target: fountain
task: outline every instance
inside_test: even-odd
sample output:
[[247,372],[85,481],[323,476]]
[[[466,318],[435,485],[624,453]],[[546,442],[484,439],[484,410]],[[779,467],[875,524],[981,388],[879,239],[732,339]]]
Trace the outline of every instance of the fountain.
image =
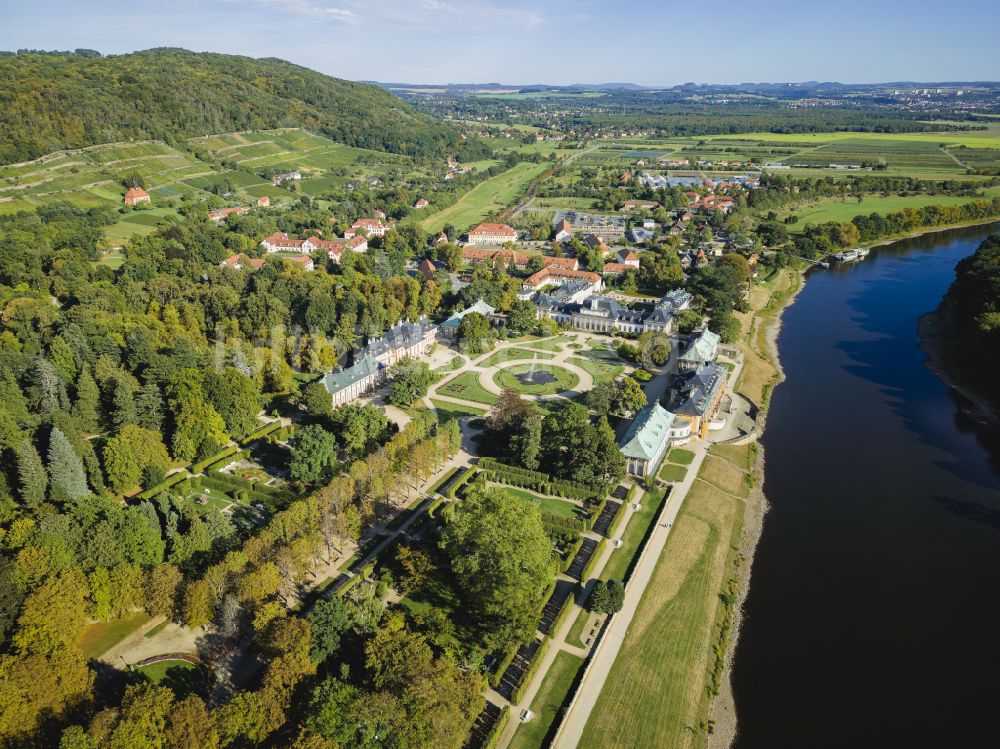
[[527,387],[552,383],[557,381],[557,377],[552,372],[546,371],[539,371],[537,367],[537,353],[535,353],[528,371],[513,374],[520,384]]

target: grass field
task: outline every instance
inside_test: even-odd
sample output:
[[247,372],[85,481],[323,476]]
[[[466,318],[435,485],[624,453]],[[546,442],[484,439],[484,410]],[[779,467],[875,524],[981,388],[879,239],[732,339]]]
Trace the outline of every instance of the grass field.
[[693,452],[679,448],[672,448],[667,455],[667,460],[672,463],[686,466],[691,464],[695,457]]
[[154,685],[170,687],[179,698],[204,689],[204,675],[198,667],[184,660],[163,660],[134,669]]
[[[941,195],[911,195],[909,196],[866,196],[860,203],[855,200],[842,201],[838,199],[826,200],[787,211],[784,215],[795,214],[799,219],[788,227],[791,232],[800,231],[810,224],[818,224],[830,221],[848,221],[859,215],[868,215],[872,213],[886,214],[903,210],[905,208],[919,208],[931,205],[962,205],[975,198]],[[990,197],[1000,194],[1000,188],[990,188],[984,192]]]
[[687,474],[687,469],[685,466],[668,463],[664,463],[659,473],[659,478],[668,482],[678,482],[683,480]]
[[525,189],[531,180],[547,168],[548,164],[537,164],[525,162],[481,183],[464,195],[453,205],[421,221],[420,226],[428,232],[438,232],[447,224],[452,224],[461,231],[471,227],[480,222],[493,213],[501,211],[513,204]]
[[597,358],[591,358],[584,355],[569,358],[568,361],[580,367],[589,373],[594,378],[595,384],[616,379],[624,369],[622,365],[611,363],[605,355]]
[[554,354],[536,352],[514,347],[499,350],[482,361],[478,362],[479,366],[486,367],[493,366],[499,363],[515,360],[528,360],[536,358],[539,360],[546,360],[554,358]]
[[604,580],[623,580],[633,558],[638,551],[640,545],[663,500],[663,495],[659,493],[653,494],[646,492],[641,501],[642,509],[632,514],[624,531],[619,534],[623,545],[614,550],[600,576]]
[[[711,694],[705,685],[712,683],[711,673],[719,667],[712,647],[719,639],[720,593],[729,575],[733,549],[739,537],[744,503],[701,481],[696,481],[685,501],[617,657],[584,731],[580,746],[621,747],[706,747],[706,723]],[[729,464],[740,478],[743,473]]]
[[496,404],[497,396],[487,391],[479,384],[477,372],[463,372],[450,380],[443,386],[438,389],[439,394],[490,405]]
[[509,745],[509,749],[540,749],[543,745],[546,737],[552,727],[559,710],[566,698],[576,676],[585,659],[567,652],[560,652],[556,656],[546,675],[541,687],[529,706],[536,715],[530,722],[520,724]]
[[580,516],[578,507],[570,502],[548,497],[543,497],[522,489],[506,486],[502,486],[504,492],[511,496],[527,501],[537,503],[542,512],[565,518],[576,518]]
[[470,416],[474,417],[483,416],[487,413],[486,409],[479,409],[472,407],[448,402],[436,399],[430,400],[438,414],[439,421],[445,421],[452,418],[458,418],[466,416]]
[[85,657],[89,659],[97,658],[148,622],[150,617],[143,611],[122,619],[117,619],[106,622],[99,622],[88,625],[83,631],[78,644]]

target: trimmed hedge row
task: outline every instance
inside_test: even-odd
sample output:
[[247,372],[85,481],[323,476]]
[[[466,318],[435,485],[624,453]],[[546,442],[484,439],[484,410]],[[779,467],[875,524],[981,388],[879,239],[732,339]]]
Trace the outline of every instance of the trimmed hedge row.
[[280,420],[276,420],[261,427],[247,435],[247,436],[238,442],[241,446],[245,446],[262,438],[281,428],[281,424]]
[[654,531],[665,508],[672,489],[672,487],[668,485],[661,497],[661,503],[655,514],[650,521],[641,541],[627,568],[622,580],[623,584],[626,586],[632,575],[635,567],[650,537]]
[[375,563],[371,562],[360,569],[355,576],[346,581],[335,591],[335,595],[342,597],[349,591],[361,583],[360,582],[373,574],[375,567]]
[[574,603],[574,596],[572,593],[566,597],[559,612],[554,620],[551,628],[549,637],[554,637],[565,620]]
[[601,538],[596,548],[590,557],[581,574],[580,579],[583,582],[589,580],[591,574],[606,546],[607,539]]
[[477,469],[474,467],[467,467],[462,475],[459,476],[451,485],[445,493],[446,497],[454,499],[461,488],[465,486],[477,473]]
[[438,508],[446,501],[446,497],[440,496],[430,502],[425,511],[427,515],[433,517]]
[[500,717],[485,739],[482,745],[482,749],[494,749],[499,741],[503,731],[509,719],[510,713],[510,709],[509,705],[505,705],[503,709]]
[[478,467],[482,470],[493,473],[497,476],[510,478],[487,477],[501,483],[510,483],[527,488],[534,488],[549,495],[577,499],[583,501],[593,499],[597,494],[585,485],[571,481],[553,478],[549,474],[538,471],[533,471],[501,462],[492,457],[486,456],[479,459]]
[[558,515],[542,512],[541,517],[543,524],[555,528],[563,530],[569,530],[584,531],[589,529],[588,526],[589,519],[575,518],[568,518]]
[[215,479],[226,483],[238,489],[245,489],[252,492],[278,498],[289,499],[295,497],[292,493],[286,490],[268,486],[259,482],[254,482],[246,480],[230,474],[225,474],[215,470],[206,471],[205,477]]
[[495,689],[498,687],[503,675],[512,662],[520,646],[515,643],[498,663],[494,672],[489,675],[488,681],[491,687]]
[[583,542],[583,537],[581,534],[571,545],[568,550],[568,554],[562,564],[562,572],[566,573],[572,564],[573,560],[581,547]]
[[528,667],[523,673],[519,684],[512,692],[511,702],[516,704],[520,701],[527,687],[530,683],[538,669],[551,641],[551,638],[546,637],[536,651]]
[[457,472],[461,470],[461,466],[456,466],[448,471],[428,489],[428,494],[434,494],[452,478]]
[[170,488],[191,476],[185,469],[169,476],[165,480],[154,486],[145,490],[136,496],[140,499],[149,499]]
[[607,535],[612,538],[614,537],[627,513],[626,514],[627,499],[619,509],[614,518],[609,526]]
[[191,474],[200,474],[207,468],[213,465],[217,462],[227,458],[237,453],[239,449],[237,445],[230,445],[214,455],[193,464],[190,468]]

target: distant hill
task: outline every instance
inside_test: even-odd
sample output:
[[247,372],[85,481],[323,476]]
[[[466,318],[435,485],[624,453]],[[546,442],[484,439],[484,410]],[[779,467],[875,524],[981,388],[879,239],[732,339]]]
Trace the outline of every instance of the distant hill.
[[439,155],[457,148],[457,133],[426,114],[422,114],[380,87],[333,78],[281,60],[193,52],[177,49],[154,49],[131,54],[107,57],[72,53],[28,53],[0,56],[0,163],[23,161],[57,150],[132,139],[159,139],[171,143],[185,138],[213,133],[302,126],[347,145],[413,155]]

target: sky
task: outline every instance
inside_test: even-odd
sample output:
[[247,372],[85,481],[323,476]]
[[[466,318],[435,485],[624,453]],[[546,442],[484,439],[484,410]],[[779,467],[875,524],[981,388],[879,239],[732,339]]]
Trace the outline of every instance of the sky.
[[711,2],[663,0],[185,0],[128,2],[104,0],[0,0],[0,50],[92,48],[109,55],[162,46],[284,59],[341,78],[387,82],[545,84],[628,82],[646,84],[835,81],[854,83],[896,81],[1000,80],[1000,57],[995,36],[1000,24],[1000,1],[962,0],[954,14],[939,2],[922,0],[715,0]]

